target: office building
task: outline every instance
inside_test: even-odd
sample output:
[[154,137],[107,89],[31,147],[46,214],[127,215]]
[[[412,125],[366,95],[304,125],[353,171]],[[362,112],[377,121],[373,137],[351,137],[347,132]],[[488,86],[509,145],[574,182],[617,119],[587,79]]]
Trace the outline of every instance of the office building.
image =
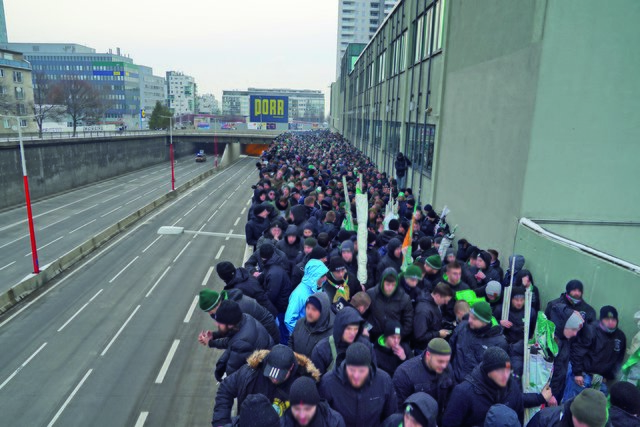
[[219,114],[220,110],[218,101],[213,94],[205,94],[198,96],[197,109],[197,114],[208,114],[210,115],[215,114]]
[[394,7],[396,0],[379,0],[375,1],[367,0],[339,0],[337,40],[336,75],[340,75],[340,63],[348,45],[351,43],[368,43],[384,20]]
[[145,110],[147,116],[149,117],[155,107],[156,103],[159,102],[164,105],[167,105],[166,84],[166,79],[163,77],[153,75],[153,69],[150,67],[142,66],[138,66],[140,74],[140,101],[141,109]]
[[249,95],[248,91],[232,90],[223,90],[222,101],[222,115],[249,117]]
[[[32,106],[34,101],[31,65],[26,61],[21,53],[15,51],[0,49],[0,114],[10,116],[27,116],[33,114]],[[18,123],[23,133],[38,131],[35,121],[31,118],[24,118],[14,119],[2,117],[2,125],[0,128],[0,134],[5,135],[16,135]],[[16,126],[16,130],[12,129]]]
[[186,75],[182,72],[174,71],[167,71],[166,76],[168,103],[168,107],[172,110],[174,115],[178,115],[195,114],[197,106],[197,89],[194,77]]
[[222,101],[222,113],[226,115],[232,115],[249,116],[249,104],[250,96],[255,95],[269,95],[284,96],[288,98],[288,112],[290,121],[319,122],[324,122],[325,97],[321,90],[274,89],[254,88],[250,88],[246,91],[234,90],[224,90]]

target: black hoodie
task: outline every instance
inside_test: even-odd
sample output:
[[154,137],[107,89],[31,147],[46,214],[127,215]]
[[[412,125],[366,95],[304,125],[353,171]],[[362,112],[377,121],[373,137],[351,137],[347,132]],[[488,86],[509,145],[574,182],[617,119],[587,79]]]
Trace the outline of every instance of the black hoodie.
[[293,331],[290,335],[288,345],[294,352],[311,357],[313,350],[322,339],[329,336],[333,332],[334,319],[334,315],[331,309],[329,298],[325,292],[319,292],[311,295],[320,302],[321,308],[320,320],[312,324],[308,323],[305,317],[298,319]]
[[400,273],[402,265],[402,257],[395,257],[394,253],[396,249],[402,246],[402,242],[397,238],[392,238],[387,245],[387,253],[381,259],[377,267],[376,272],[376,283],[380,283],[382,276],[383,271],[391,267],[395,269],[397,275]]

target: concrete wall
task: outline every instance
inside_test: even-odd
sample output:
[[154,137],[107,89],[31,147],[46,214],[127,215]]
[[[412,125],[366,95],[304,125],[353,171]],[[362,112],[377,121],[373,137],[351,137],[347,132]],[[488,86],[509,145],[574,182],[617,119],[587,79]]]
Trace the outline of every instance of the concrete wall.
[[640,275],[602,259],[585,253],[548,238],[524,226],[518,225],[515,252],[525,254],[527,268],[532,272],[535,284],[539,289],[544,306],[550,300],[559,296],[565,289],[566,283],[572,279],[580,279],[585,286],[584,298],[598,312],[603,305],[613,305],[619,311],[620,327],[626,334],[628,341],[638,332],[633,316],[640,308]]

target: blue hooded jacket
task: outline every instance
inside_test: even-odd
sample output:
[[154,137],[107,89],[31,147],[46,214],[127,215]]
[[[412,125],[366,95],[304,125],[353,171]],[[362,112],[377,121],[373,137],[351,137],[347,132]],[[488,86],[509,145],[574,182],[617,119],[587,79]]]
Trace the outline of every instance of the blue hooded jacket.
[[292,332],[298,319],[305,315],[305,309],[307,298],[320,290],[317,282],[322,276],[327,274],[328,269],[322,261],[314,259],[310,259],[306,265],[304,271],[304,275],[300,284],[295,289],[290,296],[288,306],[285,315],[285,323],[288,330]]

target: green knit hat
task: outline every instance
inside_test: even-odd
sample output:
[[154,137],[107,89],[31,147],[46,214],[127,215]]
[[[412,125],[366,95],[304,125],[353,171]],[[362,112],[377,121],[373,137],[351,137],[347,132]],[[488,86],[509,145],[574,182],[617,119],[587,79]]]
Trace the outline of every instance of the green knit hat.
[[438,270],[442,268],[442,261],[439,255],[434,254],[428,257],[425,262],[426,265],[435,270]]
[[607,421],[607,399],[603,393],[595,389],[587,388],[580,393],[572,402],[570,408],[572,414],[577,420],[590,426],[591,427],[604,427]]
[[200,309],[207,312],[210,311],[218,305],[224,299],[226,299],[226,293],[227,292],[223,291],[219,293],[215,291],[208,289],[202,289],[199,294],[199,305]]
[[485,323],[491,323],[492,316],[492,312],[491,307],[489,303],[485,301],[479,301],[473,305],[470,311],[474,314],[474,316],[480,320]]
[[411,278],[418,279],[418,280],[422,278],[422,272],[421,268],[415,265],[409,265],[403,274],[405,278]]
[[427,350],[431,353],[438,355],[451,355],[451,348],[448,342],[441,338],[434,338],[428,342]]

